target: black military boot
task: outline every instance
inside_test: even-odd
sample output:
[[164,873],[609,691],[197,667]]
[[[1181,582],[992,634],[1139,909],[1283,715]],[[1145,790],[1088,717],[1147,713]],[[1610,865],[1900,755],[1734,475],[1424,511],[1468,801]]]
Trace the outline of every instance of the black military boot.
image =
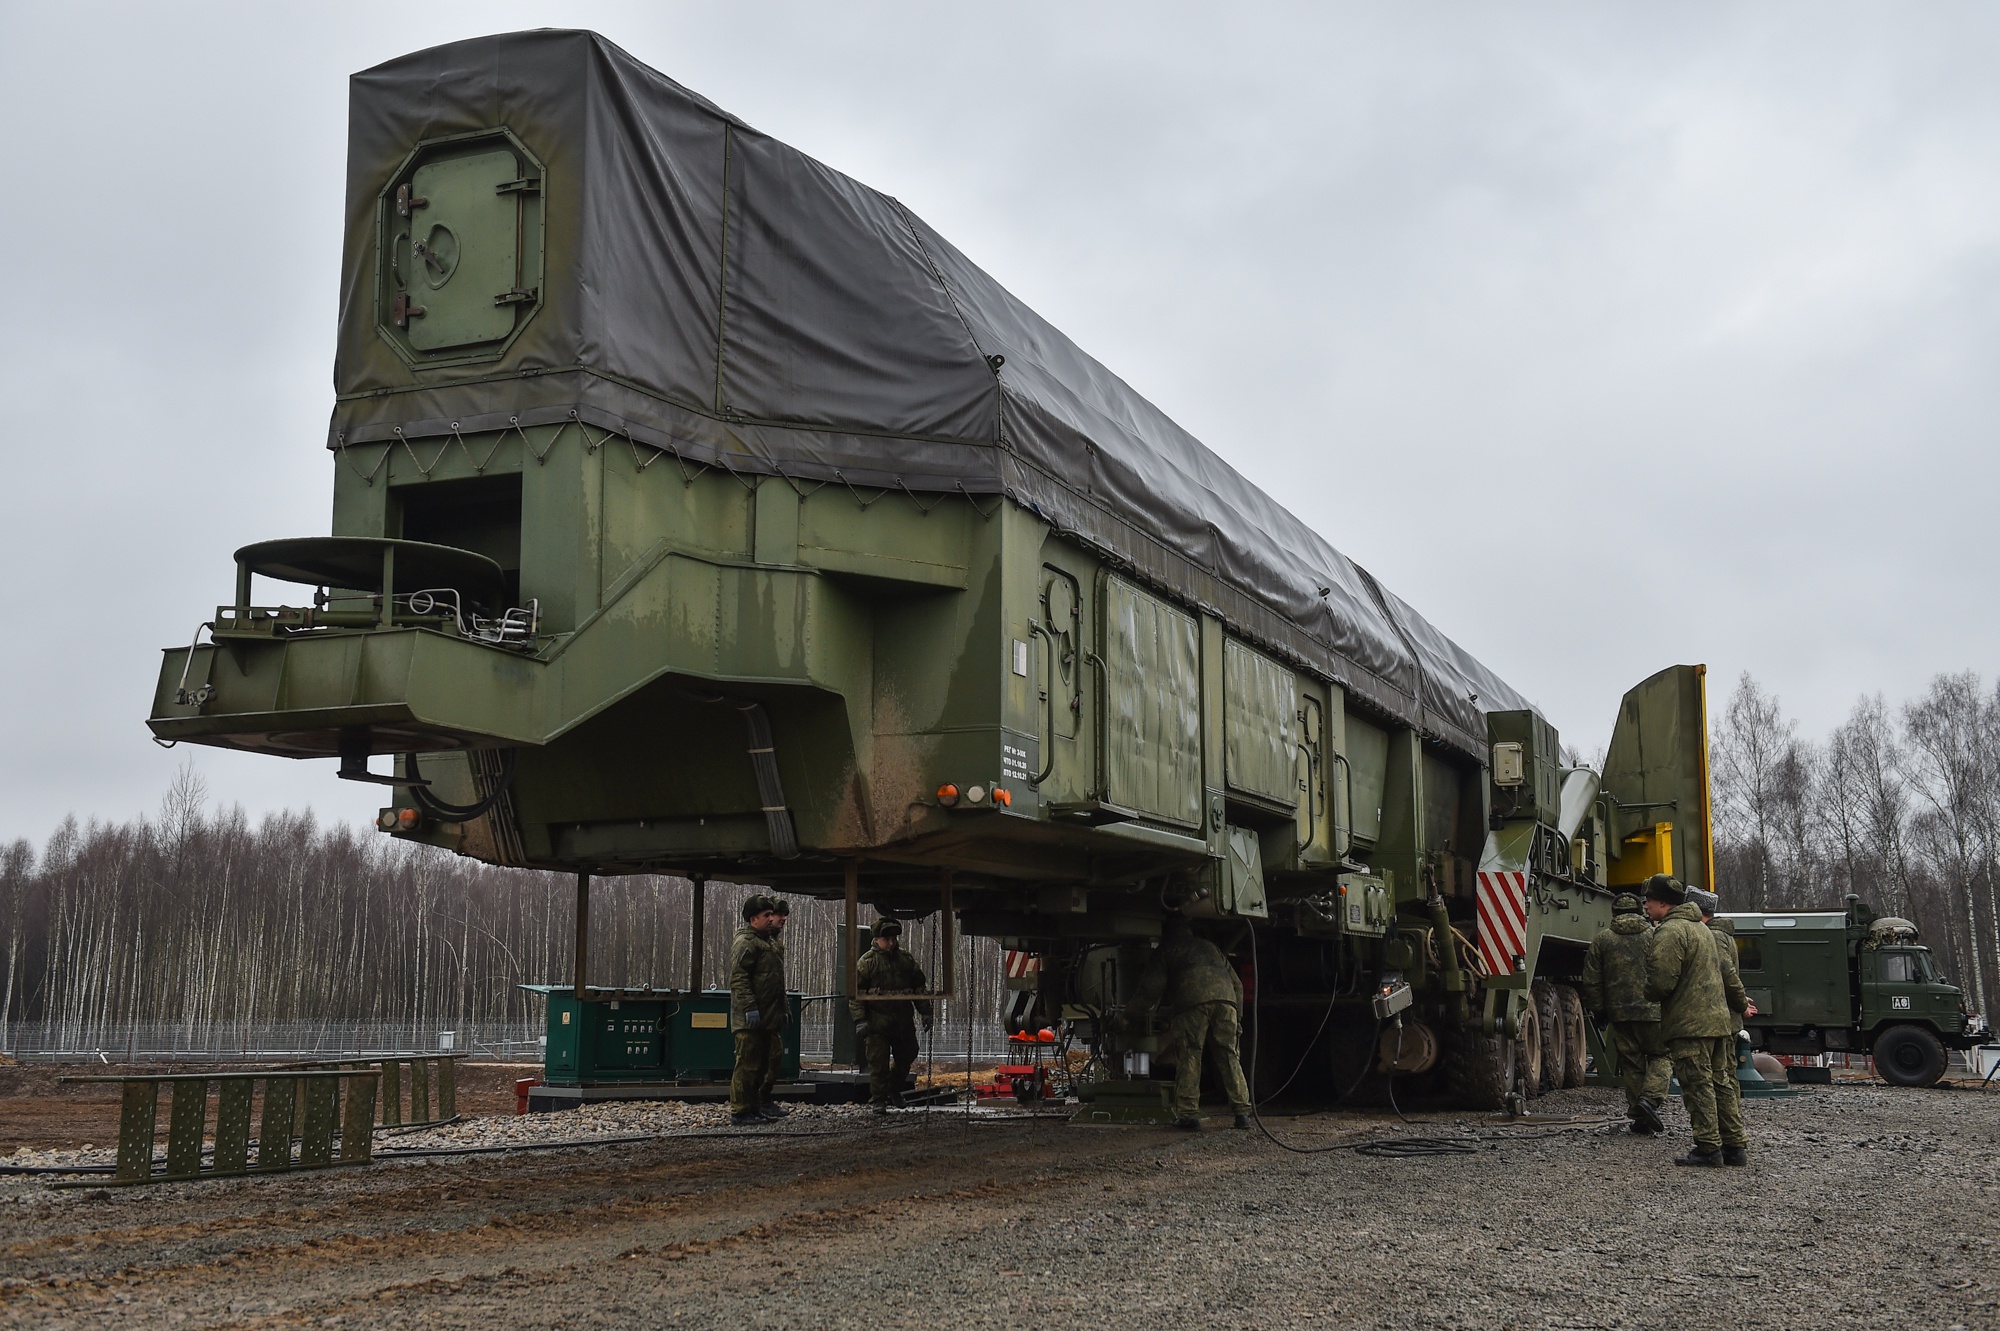
[[1191,1132],[1201,1132],[1203,1126],[1200,1118],[1178,1118],[1173,1121],[1173,1127],[1180,1130]]
[[1655,1135],[1663,1131],[1665,1126],[1657,1105],[1648,1100],[1640,1100],[1631,1115],[1633,1132],[1642,1135]]
[[741,1113],[732,1113],[730,1117],[731,1126],[740,1127],[761,1125],[765,1120],[754,1110]]
[[762,1119],[769,1121],[776,1121],[789,1116],[789,1110],[774,1102],[767,1101],[760,1106],[757,1112]]
[[872,1110],[875,1114],[884,1115],[889,1114],[891,1106],[887,1101],[874,1101],[871,1106]]
[[1248,1130],[1252,1124],[1250,1115],[1240,1113],[1235,1115],[1233,1123],[1233,1129],[1240,1130]]
[[1722,1159],[1725,1166],[1744,1167],[1748,1165],[1749,1161],[1746,1147],[1738,1146],[1724,1146],[1722,1150]]
[[1697,1148],[1691,1148],[1685,1155],[1676,1157],[1673,1162],[1676,1166],[1703,1167],[1723,1167],[1724,1157],[1721,1148],[1707,1153]]

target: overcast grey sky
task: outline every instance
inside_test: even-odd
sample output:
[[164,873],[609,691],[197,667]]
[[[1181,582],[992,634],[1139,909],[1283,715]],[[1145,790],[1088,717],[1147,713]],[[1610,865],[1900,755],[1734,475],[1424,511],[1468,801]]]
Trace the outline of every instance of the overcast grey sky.
[[65,813],[119,819],[148,809],[190,756],[219,799],[366,819],[378,793],[336,781],[331,766],[151,745],[143,724],[160,656],[231,594],[230,550],[251,540],[327,530],[333,463],[326,453],[348,74],[409,49],[535,25],[590,27],[760,128],[903,200],[984,267],[1530,696],[1587,752],[1605,741],[1621,691],[1666,663],[1707,661],[1720,694],[1747,668],[1818,732],[1866,691],[1907,697],[1940,670],[2000,670],[1994,594],[2000,296],[2000,9],[1969,4],[1088,6],[536,4],[59,6],[0,2],[0,122],[10,131],[0,237],[11,274],[0,302],[0,554],[11,645],[0,665],[0,835],[42,838]]

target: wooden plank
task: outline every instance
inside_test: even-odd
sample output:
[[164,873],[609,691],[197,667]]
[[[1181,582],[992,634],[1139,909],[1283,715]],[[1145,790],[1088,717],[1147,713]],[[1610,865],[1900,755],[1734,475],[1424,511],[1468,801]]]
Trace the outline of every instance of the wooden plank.
[[218,1174],[242,1174],[248,1169],[248,1146],[252,1117],[253,1080],[242,1078],[231,1078],[222,1081],[219,1087],[213,1171]]
[[201,1171],[201,1156],[206,1116],[208,1082],[203,1079],[175,1082],[172,1088],[166,1166],[162,1179],[184,1179],[196,1177]]
[[124,1082],[115,1179],[122,1183],[143,1181],[151,1176],[157,1113],[159,1082],[128,1077]]
[[438,1118],[447,1120],[456,1116],[455,1099],[455,1079],[456,1059],[440,1059],[437,1078],[438,1090]]
[[411,1072],[410,1113],[408,1121],[412,1123],[424,1123],[432,1120],[428,1061],[420,1058],[409,1059]]
[[289,1170],[292,1166],[292,1140],[300,1079],[295,1076],[274,1076],[266,1079],[265,1094],[257,1166],[258,1171]]

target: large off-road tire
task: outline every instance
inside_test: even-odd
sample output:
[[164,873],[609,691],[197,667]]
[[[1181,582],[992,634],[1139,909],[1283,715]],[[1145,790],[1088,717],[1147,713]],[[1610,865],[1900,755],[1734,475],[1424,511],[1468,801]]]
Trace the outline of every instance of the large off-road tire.
[[1531,1004],[1535,1010],[1539,1033],[1541,1074],[1537,1094],[1559,1089],[1566,1084],[1567,1046],[1565,1017],[1555,983],[1546,979],[1536,979],[1531,985]]
[[1585,1084],[1588,1054],[1585,1010],[1580,993],[1571,985],[1557,985],[1557,990],[1563,1012],[1563,1027],[1566,1049],[1564,1088],[1578,1088]]
[[1515,1090],[1518,1041],[1491,1034],[1479,1034],[1463,1027],[1449,1032],[1444,1053],[1444,1079],[1452,1100],[1461,1107],[1496,1112],[1505,1109],[1508,1097]]
[[1930,1086],[1941,1078],[1947,1065],[1947,1056],[1936,1036],[1926,1028],[1910,1025],[1890,1027],[1877,1038],[1872,1050],[1876,1072],[1891,1084],[1902,1086]]
[[1517,1067],[1516,1088],[1523,1097],[1532,1099],[1542,1094],[1543,1084],[1542,1054],[1543,1050],[1539,1006],[1531,994],[1521,1012],[1519,1033],[1515,1042],[1517,1047]]

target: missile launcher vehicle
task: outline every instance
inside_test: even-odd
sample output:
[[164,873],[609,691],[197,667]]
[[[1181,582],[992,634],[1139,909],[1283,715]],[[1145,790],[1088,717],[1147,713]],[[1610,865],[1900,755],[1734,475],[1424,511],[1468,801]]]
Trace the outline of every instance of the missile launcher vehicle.
[[232,599],[163,660],[149,723],[156,738],[338,762],[340,777],[383,784],[382,832],[509,866],[604,874],[662,873],[761,884],[944,921],[1041,958],[1011,1017],[1025,1029],[1065,1019],[1117,1077],[1146,1039],[1105,1022],[1170,913],[1192,915],[1244,965],[1262,1047],[1327,1073],[1374,1059],[1488,1105],[1582,1078],[1586,1027],[1572,981],[1615,889],[1659,871],[1710,881],[1702,669],[1670,667],[1627,695],[1603,774],[1566,764],[1552,724],[1506,683],[1019,301],[901,204],[760,133],[591,33],[542,30],[420,51],[354,76],[330,464],[332,530],[241,548]]

